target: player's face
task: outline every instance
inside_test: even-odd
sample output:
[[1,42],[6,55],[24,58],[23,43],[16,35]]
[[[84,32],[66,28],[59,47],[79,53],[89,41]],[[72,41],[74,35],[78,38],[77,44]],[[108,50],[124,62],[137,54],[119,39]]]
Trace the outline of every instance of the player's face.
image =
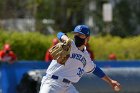
[[[74,36],[78,36],[79,38],[84,39],[83,45],[86,45],[87,44],[89,40],[89,36],[87,37],[86,35],[78,33],[74,33]],[[78,42],[80,42],[79,40]],[[82,41],[81,40],[81,42],[82,42]]]

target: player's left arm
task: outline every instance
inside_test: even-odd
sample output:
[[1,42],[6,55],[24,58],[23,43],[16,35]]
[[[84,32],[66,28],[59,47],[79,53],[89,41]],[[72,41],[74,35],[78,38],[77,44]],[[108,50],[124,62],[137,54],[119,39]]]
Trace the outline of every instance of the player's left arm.
[[97,76],[108,83],[110,86],[111,84],[111,88],[112,87],[114,91],[120,91],[121,88],[119,83],[115,80],[112,79],[103,72],[103,70],[102,70],[97,66],[96,66],[93,72],[93,74]]
[[57,37],[61,42],[67,41],[69,39],[67,35],[66,34],[62,32],[58,32]]

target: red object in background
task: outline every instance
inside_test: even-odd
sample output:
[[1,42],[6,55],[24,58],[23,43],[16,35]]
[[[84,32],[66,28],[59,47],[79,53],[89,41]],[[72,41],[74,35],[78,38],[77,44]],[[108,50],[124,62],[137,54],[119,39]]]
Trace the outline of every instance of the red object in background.
[[6,62],[13,63],[17,58],[15,54],[11,49],[10,45],[9,44],[5,44],[2,51],[1,49],[0,52],[0,59],[2,62]]
[[53,44],[51,45],[55,45],[59,42],[57,38],[54,38],[53,40]]
[[108,58],[110,59],[108,60],[116,60],[117,58],[115,54],[113,53],[111,54],[110,54]]
[[50,53],[49,54],[49,50],[50,48],[46,51],[45,60],[47,62],[53,61],[52,60],[53,58],[52,57]]
[[52,57],[50,53],[49,54],[49,49],[53,46],[57,44],[59,42],[57,38],[54,38],[52,42],[52,46],[46,51],[45,58],[46,63],[47,62],[51,62],[53,58]]
[[5,44],[3,48],[5,51],[11,50],[10,45],[9,44]]
[[93,61],[94,59],[94,53],[90,50],[86,50],[88,51],[90,56]]
[[95,58],[94,53],[90,48],[89,44],[88,42],[86,46],[88,53],[89,51],[89,54],[92,60],[96,59]]

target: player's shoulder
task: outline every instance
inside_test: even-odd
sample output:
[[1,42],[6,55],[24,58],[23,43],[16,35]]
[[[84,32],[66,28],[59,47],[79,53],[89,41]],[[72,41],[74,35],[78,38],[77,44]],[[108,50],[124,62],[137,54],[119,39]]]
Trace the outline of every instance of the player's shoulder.
[[71,46],[75,48],[76,48],[75,42],[72,40],[71,42]]
[[89,52],[87,50],[85,46],[84,51],[84,53],[87,58],[90,58]]
[[86,45],[84,48],[86,54],[87,53],[88,53]]

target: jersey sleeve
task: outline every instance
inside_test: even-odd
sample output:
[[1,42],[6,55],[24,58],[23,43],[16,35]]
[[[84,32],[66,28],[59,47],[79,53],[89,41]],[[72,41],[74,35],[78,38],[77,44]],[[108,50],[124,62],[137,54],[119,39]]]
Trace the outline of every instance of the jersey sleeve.
[[84,69],[86,73],[90,73],[94,71],[96,66],[95,64],[91,59],[89,55],[87,55],[87,60],[85,61],[87,61],[85,66]]

